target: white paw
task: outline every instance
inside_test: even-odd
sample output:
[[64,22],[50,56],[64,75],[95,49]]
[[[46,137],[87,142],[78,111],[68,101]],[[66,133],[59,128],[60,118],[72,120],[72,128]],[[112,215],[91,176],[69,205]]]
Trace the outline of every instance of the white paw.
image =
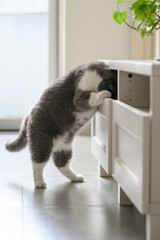
[[35,188],[46,188],[46,183],[43,181],[36,181],[35,184]]
[[83,176],[79,174],[77,175],[75,176],[77,177],[75,177],[70,181],[75,182],[83,182],[84,180],[84,176]]
[[100,99],[109,98],[111,97],[111,93],[109,91],[105,90],[100,92],[99,93],[99,97]]

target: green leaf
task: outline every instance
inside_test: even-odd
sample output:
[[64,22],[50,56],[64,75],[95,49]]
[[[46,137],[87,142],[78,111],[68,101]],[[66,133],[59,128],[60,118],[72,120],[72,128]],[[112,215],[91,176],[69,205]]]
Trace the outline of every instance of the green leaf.
[[113,13],[113,17],[116,22],[120,25],[123,24],[123,20],[122,20],[118,11],[116,11]]
[[157,8],[156,4],[155,6],[151,7],[153,6],[150,6],[150,11],[151,13],[155,13]]
[[142,11],[142,12],[135,10],[136,21],[138,18],[138,17],[144,22],[145,22],[148,16],[148,13]]
[[130,2],[130,0],[117,0],[118,5],[119,3]]
[[142,19],[138,16],[134,16],[134,21],[138,21]]
[[148,20],[150,24],[150,26],[154,25],[155,21],[155,17],[154,14],[150,14]]
[[142,21],[138,26],[136,30],[138,31],[136,32],[138,32],[142,24]]
[[145,9],[147,6],[147,1],[143,0],[139,0],[135,2],[130,6],[130,9],[134,11],[140,9]]
[[122,12],[116,11],[113,13],[113,17],[116,22],[120,25],[124,24],[123,23],[127,18],[127,12],[125,11]]
[[122,18],[126,21],[128,15],[126,11],[123,11],[120,13]]
[[147,33],[146,27],[145,29],[144,27],[141,31],[141,37],[144,38],[144,37]]
[[152,15],[153,12],[154,14],[157,8],[157,3],[156,5],[157,1],[158,0],[153,0],[149,5],[149,10]]
[[153,32],[152,31],[152,27],[147,27],[146,29],[147,33]]

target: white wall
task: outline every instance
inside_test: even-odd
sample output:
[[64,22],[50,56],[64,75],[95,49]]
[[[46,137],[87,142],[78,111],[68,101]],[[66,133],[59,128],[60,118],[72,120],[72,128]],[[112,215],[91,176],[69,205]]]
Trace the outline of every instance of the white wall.
[[130,59],[130,29],[124,25],[120,26],[114,21],[112,16],[114,11],[116,10],[116,0],[66,0],[66,33],[65,58],[65,62],[66,72],[76,66],[80,64],[90,62],[99,59]]

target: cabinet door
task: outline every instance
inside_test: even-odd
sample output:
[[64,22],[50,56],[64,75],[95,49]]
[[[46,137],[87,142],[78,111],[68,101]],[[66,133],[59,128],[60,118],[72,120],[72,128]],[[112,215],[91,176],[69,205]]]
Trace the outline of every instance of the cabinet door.
[[92,120],[91,125],[92,130],[91,143],[91,149],[93,154],[99,162],[100,164],[104,169],[108,175],[111,175],[111,168],[112,162],[111,158],[112,152],[111,146],[112,148],[112,100],[110,99],[105,99],[103,103],[99,108]]
[[113,104],[113,154],[113,175],[116,180],[124,191],[141,213],[148,213],[149,197],[149,156],[150,152],[149,150],[150,122],[150,118],[149,113],[146,113],[119,101],[114,101]]

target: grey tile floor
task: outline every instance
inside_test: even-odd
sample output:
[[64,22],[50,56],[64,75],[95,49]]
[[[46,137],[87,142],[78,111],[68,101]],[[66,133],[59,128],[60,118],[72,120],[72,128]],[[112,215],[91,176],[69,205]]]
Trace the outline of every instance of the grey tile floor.
[[0,226],[0,239],[5,240],[82,240],[145,240],[145,220],[144,216],[140,215],[134,207],[120,207],[117,203],[117,183],[111,178],[100,178],[97,174],[97,163],[95,159],[91,154],[90,149],[90,138],[85,136],[77,136],[73,144],[75,160],[73,164],[74,170],[85,175],[85,183],[71,183],[57,171],[51,160],[47,164],[44,174],[47,185],[47,189],[34,189],[31,164],[28,148],[18,153],[10,153],[5,150],[4,144],[7,139],[16,137],[16,133],[1,132],[0,135]]

